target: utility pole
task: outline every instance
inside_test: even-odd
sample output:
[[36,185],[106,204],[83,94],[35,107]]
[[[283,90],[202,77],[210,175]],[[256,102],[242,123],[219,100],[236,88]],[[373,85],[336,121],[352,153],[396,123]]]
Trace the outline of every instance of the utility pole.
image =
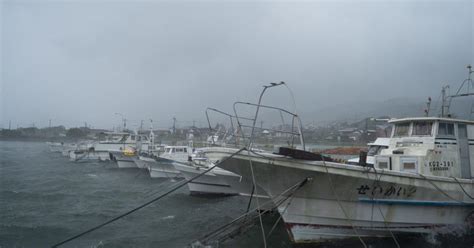
[[115,115],[120,115],[122,119],[123,123],[123,130],[121,131],[125,131],[126,129],[126,123],[127,119],[125,118],[123,114],[119,113],[115,113]]
[[49,128],[51,128],[51,119],[49,119]]
[[11,119],[9,122],[9,130],[11,130]]
[[173,117],[173,134],[177,133],[176,132],[176,119],[177,118]]
[[141,120],[140,129],[141,132],[143,129],[143,122],[145,121]]

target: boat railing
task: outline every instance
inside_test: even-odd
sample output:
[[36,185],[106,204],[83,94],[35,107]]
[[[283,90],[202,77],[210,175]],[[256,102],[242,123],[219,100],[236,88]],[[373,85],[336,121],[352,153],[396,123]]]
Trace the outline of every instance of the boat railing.
[[[245,140],[245,136],[240,132],[236,123],[236,116],[220,110],[213,108],[208,107],[205,112],[208,123],[209,130],[211,135],[216,136],[219,138],[222,137],[221,140],[223,141],[230,140],[237,148],[239,145],[241,140]],[[223,128],[218,124],[224,124],[220,123],[216,123],[218,128],[214,128],[211,122],[210,113],[213,112],[223,116],[228,119],[228,125]],[[211,141],[214,143],[214,140]]]
[[[255,130],[262,130],[262,132],[266,130],[269,132],[287,134],[292,141],[288,143],[293,147],[295,144],[295,139],[299,139],[299,141],[304,151],[305,149],[305,145],[303,133],[302,123],[300,118],[298,114],[294,112],[289,111],[280,107],[270,106],[261,104],[262,99],[264,94],[267,89],[278,86],[285,85],[289,91],[292,97],[293,97],[291,92],[284,82],[278,83],[272,83],[269,85],[265,86],[259,97],[258,103],[254,103],[244,102],[238,101],[233,104],[234,115],[237,121],[238,129],[242,131],[242,136],[247,137],[248,141],[248,147],[251,149],[254,144],[255,138]],[[256,125],[258,120],[261,109],[265,109],[271,111],[277,111],[281,119],[281,129],[257,127]],[[240,115],[238,108],[240,106],[255,107],[255,116],[251,117]],[[291,124],[289,129],[284,129],[289,126],[285,122],[284,116],[290,116],[291,120]],[[245,136],[245,131],[250,129],[250,134],[247,136]]]

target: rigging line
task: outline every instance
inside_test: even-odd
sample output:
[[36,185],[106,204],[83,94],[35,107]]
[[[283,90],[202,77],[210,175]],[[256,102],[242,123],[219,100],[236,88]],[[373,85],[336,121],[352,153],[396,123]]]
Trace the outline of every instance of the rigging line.
[[340,208],[345,216],[345,217],[349,222],[354,232],[362,244],[364,248],[368,248],[366,244],[358,233],[356,229],[353,224],[352,220],[349,217],[342,205],[337,194],[336,194],[334,186],[332,182],[332,178],[331,177],[327,166],[323,156],[322,157],[322,161],[327,173],[331,189],[335,197]]
[[[279,206],[290,197],[288,196],[279,200],[275,200],[279,197],[283,196],[287,193],[294,189],[295,191],[305,185],[307,181],[311,180],[311,178],[305,178],[305,179],[290,187],[282,192],[276,196],[272,198],[271,198],[263,203],[262,206],[268,205],[269,203],[273,203],[277,207]],[[238,221],[246,217],[252,213],[258,210],[258,208],[253,208],[250,212],[246,213],[245,213],[228,223],[216,229],[212,232],[204,236],[201,240],[205,239],[209,239],[225,231],[225,227],[226,228]],[[270,211],[270,210],[266,209],[260,214],[262,215]],[[290,195],[292,194],[291,192]]]
[[[400,245],[394,234],[388,224],[386,220],[385,216],[382,211],[380,205],[377,205],[377,207],[382,218],[384,222],[384,226],[386,227],[395,243],[397,247],[398,248],[400,248]],[[373,185],[374,185],[376,180],[379,187],[380,186],[381,186],[380,182],[383,175],[383,170],[379,177],[377,175],[377,170],[374,168],[376,167],[372,167],[374,171],[374,181]],[[373,202],[375,196],[373,194],[372,197],[372,212],[375,204],[374,200]],[[366,174],[369,180],[370,180],[369,174],[368,173]],[[369,171],[366,172],[370,172],[370,168],[369,166]],[[371,219],[371,223],[373,220],[374,219]]]
[[458,178],[452,177],[458,184],[464,193],[472,200],[474,200],[474,198],[468,193],[467,192],[461,184],[457,179]]
[[[246,219],[250,214],[258,211],[258,208],[253,208],[250,213],[245,213],[238,217],[232,221],[216,229],[212,232],[201,238],[201,240],[208,239],[206,240],[211,240],[216,237],[220,234],[225,232],[226,228],[230,228],[231,225],[241,220],[246,221],[248,221]],[[272,199],[269,200],[265,202],[262,206],[272,203],[277,207],[281,205],[282,203],[288,199],[288,197],[278,200],[273,201],[273,199],[280,197],[290,190],[296,186],[298,186],[299,187],[294,190],[300,189],[298,188],[300,187],[306,183],[307,179],[307,178],[294,186],[293,186],[289,188]],[[272,210],[268,209],[267,209],[257,214],[261,216]],[[246,224],[247,223],[241,223],[242,226]]]
[[[246,151],[248,151],[249,163],[251,171],[253,184],[254,186],[255,192],[258,196],[258,192],[256,188],[256,182],[253,167],[252,159],[251,159],[249,150]],[[267,246],[264,227],[263,228],[263,223],[261,215],[259,215],[259,220],[262,233],[262,236],[264,244],[264,248],[268,247]],[[256,200],[257,204],[257,208],[259,208],[260,210],[259,200],[257,196]]]
[[82,236],[89,233],[101,228],[102,227],[116,221],[147,206],[159,200],[175,191],[205,174],[213,169],[220,164],[236,155],[246,149],[246,146],[237,151],[221,161],[220,163],[216,164],[208,169],[190,179],[175,187],[155,198],[125,213],[115,217],[112,219],[94,227],[87,230],[81,233],[53,245],[52,248],[58,247]]
[[255,189],[256,185],[252,184],[252,190],[248,204],[246,212],[249,212],[251,204]]
[[[167,189],[173,188],[174,187],[180,184],[181,183],[182,183],[187,179],[182,179],[182,180],[172,183],[174,184],[169,185],[165,188],[164,189],[158,190],[155,192],[150,193],[152,194],[148,194],[143,198],[147,198],[152,197],[158,194],[158,193],[162,193],[163,192]],[[157,187],[161,186],[169,182],[166,182],[159,184]]]
[[448,198],[454,201],[462,204],[466,204],[467,203],[460,200],[456,199],[452,197],[444,191],[441,189],[435,184],[430,180],[423,175],[419,173],[417,174],[420,176],[428,182],[436,189]]
[[287,211],[288,207],[290,206],[296,192],[298,190],[302,188],[302,186],[300,186],[293,192],[292,193],[290,197],[288,198],[289,200],[284,209],[280,214],[279,218],[276,220],[274,224],[270,230],[267,235],[267,238],[269,238],[282,218],[283,214]]

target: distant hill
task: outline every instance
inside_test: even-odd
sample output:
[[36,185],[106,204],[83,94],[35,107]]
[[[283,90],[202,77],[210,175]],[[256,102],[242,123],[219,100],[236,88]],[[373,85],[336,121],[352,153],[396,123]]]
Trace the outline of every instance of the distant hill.
[[[318,122],[347,121],[358,121],[364,118],[369,117],[389,116],[393,118],[406,117],[423,116],[426,108],[426,103],[419,100],[420,99],[402,98],[396,98],[378,102],[368,101],[342,105],[336,105],[329,107],[320,108],[315,110],[309,110],[301,113],[303,123]],[[451,113],[456,117],[466,119],[474,118],[474,114],[470,117],[471,108],[474,101],[474,97],[461,100],[453,100],[451,106]],[[441,108],[441,103],[436,102],[432,102],[430,110],[430,116],[438,116]]]

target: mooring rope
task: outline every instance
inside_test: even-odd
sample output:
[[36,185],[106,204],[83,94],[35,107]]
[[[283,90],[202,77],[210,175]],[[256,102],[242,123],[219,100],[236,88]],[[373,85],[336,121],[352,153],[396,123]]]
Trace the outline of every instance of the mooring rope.
[[430,180],[423,175],[418,173],[419,176],[423,178],[428,182],[436,189],[448,198],[456,202],[463,204],[467,204],[467,203],[462,201],[462,200],[455,199],[455,198],[451,196],[443,190],[440,188]]
[[[274,197],[264,202],[261,206],[265,206],[273,202],[276,208],[285,202],[289,198],[293,196],[297,191],[305,185],[309,181],[313,178],[306,178],[301,181],[290,187]],[[245,218],[251,214],[259,210],[259,208],[255,206],[250,212],[246,212],[233,220],[232,221],[217,228],[213,231],[207,234],[198,241],[211,240],[218,236],[219,234],[223,233],[233,224]],[[291,191],[294,190],[289,195],[281,199],[277,200],[276,199],[283,196]],[[267,209],[259,213],[259,215],[263,215],[271,210]]]
[[189,183],[200,177],[213,169],[220,164],[231,158],[246,149],[246,147],[244,147],[227,157],[217,164],[214,165],[208,169],[190,179],[175,187],[155,198],[133,209],[128,211],[125,213],[111,219],[101,224],[96,226],[76,235],[66,239],[56,244],[52,245],[52,248],[58,247],[64,244],[83,236],[98,229],[102,228],[102,227],[118,220],[139,210],[157,201],[170,194]]
[[[396,237],[389,226],[384,214],[383,213],[379,205],[377,205],[379,212],[382,217],[385,228],[386,227],[390,234],[392,239],[393,239],[395,244],[398,247],[396,248],[400,248],[400,245]],[[373,187],[377,182],[377,184],[380,188],[380,182],[383,175],[383,170],[379,177],[377,174],[377,170],[373,166],[374,174]],[[371,223],[373,220],[373,209],[375,204],[374,197],[376,196],[372,195],[371,197],[372,201],[372,212]],[[365,170],[368,179],[370,180],[369,173],[371,169],[369,166],[369,168],[366,172]]]
[[459,181],[458,181],[456,177],[452,177],[458,184],[464,193],[466,195],[472,200],[474,200],[474,197],[473,197],[468,193],[467,192]]
[[[255,177],[254,173],[252,160],[251,158],[249,149],[247,154],[249,159],[248,159],[251,171],[253,184],[256,195],[258,195],[258,194]],[[262,219],[261,214],[259,214],[259,218],[260,226],[262,234],[263,244],[264,242],[264,248],[268,247],[267,246],[266,237]],[[256,200],[257,204],[257,208],[260,208],[258,196]]]
[[362,244],[364,248],[367,248],[367,246],[365,242],[364,242],[362,238],[357,231],[352,221],[349,217],[342,205],[338,196],[336,192],[333,184],[332,179],[325,161],[324,158],[324,156],[320,156],[322,157],[322,161],[327,173],[329,181],[329,184],[334,195],[340,208],[342,211],[345,217],[349,222],[355,234],[358,238],[359,240]]

